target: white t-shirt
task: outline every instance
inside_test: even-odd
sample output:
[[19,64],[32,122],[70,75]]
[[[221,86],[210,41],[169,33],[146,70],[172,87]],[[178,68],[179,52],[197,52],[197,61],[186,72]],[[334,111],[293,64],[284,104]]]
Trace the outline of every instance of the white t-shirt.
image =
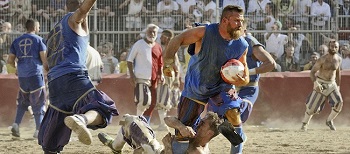
[[103,67],[103,63],[100,55],[99,52],[89,45],[87,49],[87,53],[86,66],[88,68],[88,72],[89,76],[90,77],[92,81],[97,81],[101,80],[101,68]]
[[270,22],[269,22],[265,24],[265,28],[267,31],[271,31],[273,29],[271,27],[273,26],[276,20],[275,20],[274,16],[271,15],[267,15],[266,18],[270,18]]
[[134,73],[136,78],[143,79],[151,80],[152,74],[152,47],[154,47],[146,43],[144,39],[140,39],[133,45],[131,50],[127,59],[128,62],[130,62],[134,63]]
[[157,5],[157,12],[160,12],[164,10],[175,10],[175,11],[179,9],[178,3],[174,1],[171,1],[170,5],[165,5],[164,1],[160,1]]
[[311,10],[310,15],[315,16],[320,16],[321,14],[325,15],[323,16],[323,20],[320,20],[320,18],[315,18],[317,17],[312,18],[312,19],[311,23],[317,26],[322,26],[326,23],[323,21],[327,21],[329,20],[331,16],[331,12],[329,4],[328,4],[325,2],[321,3],[323,4],[321,5],[316,1],[311,4]]
[[[104,57],[103,56],[102,61],[104,65],[103,70],[102,72],[106,74],[110,74],[119,73],[119,63],[118,59],[112,56],[110,57]],[[115,69],[114,72],[112,72],[111,67],[113,67]]]
[[265,33],[264,36],[266,44],[266,51],[267,51],[274,54],[279,58],[283,55],[284,51],[284,46],[287,42],[288,41],[287,38],[289,36],[282,34],[277,34],[279,35],[271,34],[269,38],[266,38],[267,33]]
[[133,0],[131,0],[128,6],[128,14],[132,14],[131,15],[135,14],[140,13],[143,7],[143,0],[142,0],[138,3],[137,3]]
[[196,0],[188,0],[187,2],[184,0],[176,0],[176,2],[181,6],[181,10],[184,14],[185,13],[189,14],[189,10],[190,6],[195,5],[196,5]]

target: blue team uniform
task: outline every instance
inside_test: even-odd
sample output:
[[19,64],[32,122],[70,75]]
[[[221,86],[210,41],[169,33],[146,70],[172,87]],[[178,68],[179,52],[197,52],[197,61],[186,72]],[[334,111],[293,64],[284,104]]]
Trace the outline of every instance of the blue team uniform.
[[14,40],[11,46],[10,50],[11,54],[14,54],[18,60],[17,65],[17,73],[19,81],[20,89],[18,93],[17,102],[18,102],[15,123],[20,124],[25,112],[28,108],[29,104],[32,108],[35,119],[36,125],[36,130],[38,130],[44,114],[45,95],[45,90],[43,72],[43,67],[42,62],[40,56],[40,52],[46,52],[46,45],[43,43],[43,39],[39,36],[35,34],[26,33],[19,37]]
[[95,126],[87,126],[90,128],[94,129],[106,127],[110,122],[113,115],[118,115],[118,112],[115,106],[114,101],[101,91],[95,89],[88,76],[87,69],[85,65],[89,36],[80,36],[73,31],[69,26],[68,21],[73,12],[70,12],[61,19],[50,32],[46,43],[48,47],[47,56],[49,69],[48,76],[48,81],[50,105],[48,110],[44,118],[40,129],[38,142],[42,147],[44,151],[58,152],[62,150],[65,145],[68,144],[71,133],[71,131],[64,123],[64,118],[74,114],[82,114],[90,110],[95,110],[101,115],[105,122],[104,124]]
[[[205,34],[202,40],[202,47],[197,55],[193,55],[189,61],[188,68],[185,79],[186,80],[178,108],[178,118],[184,125],[195,127],[199,120],[199,115],[203,110],[205,105],[211,97],[221,94],[227,97],[226,92],[228,89],[232,88],[232,85],[225,83],[222,79],[220,73],[221,66],[231,59],[239,59],[247,48],[248,44],[242,36],[237,40],[225,41],[219,33],[219,23],[214,24],[206,25]],[[231,104],[231,108],[239,108],[240,104],[238,101],[225,98],[227,104]],[[176,131],[177,139],[181,140],[180,134]]]
[[[250,82],[245,86],[236,88],[240,91],[238,91],[238,96],[243,99],[250,101],[247,103],[242,104],[241,109],[241,119],[243,123],[247,120],[252,110],[252,107],[257,99],[259,91],[258,82],[260,78],[260,74],[256,74],[254,75],[250,75]],[[261,62],[255,59],[253,59],[253,47],[256,46],[264,46],[258,42],[257,39],[250,35],[247,35],[245,38],[249,45],[248,49],[247,58],[248,69],[259,67],[261,64]]]
[[[240,98],[245,100],[244,103],[241,103],[240,111],[241,113],[241,117],[242,123],[246,122],[246,121],[249,117],[252,111],[253,106],[258,97],[259,91],[258,82],[260,77],[259,73],[255,75],[250,75],[250,82],[245,86],[241,87],[237,87],[238,95]],[[261,64],[261,62],[253,58],[253,47],[256,46],[264,46],[258,42],[257,39],[250,35],[247,35],[245,38],[249,45],[248,49],[247,58],[248,69],[259,67]],[[231,147],[231,153],[242,153],[243,149],[243,144],[245,143],[242,143],[235,147]],[[236,127],[235,129],[237,133],[241,135],[244,141],[246,137],[242,127]]]

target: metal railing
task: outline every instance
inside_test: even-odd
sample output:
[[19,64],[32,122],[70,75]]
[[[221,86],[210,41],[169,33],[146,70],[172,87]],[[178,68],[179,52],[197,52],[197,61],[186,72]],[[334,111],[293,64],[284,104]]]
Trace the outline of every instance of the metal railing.
[[[94,7],[89,16],[90,36],[90,41],[93,47],[97,48],[102,42],[112,42],[114,45],[114,51],[116,56],[119,57],[120,52],[119,51],[124,48],[130,48],[135,41],[140,38],[139,35],[146,26],[147,24],[151,23],[153,19],[158,19],[158,23],[160,27],[168,28],[172,28],[176,34],[181,33],[185,29],[184,25],[186,16],[178,15],[174,15],[166,16],[142,13],[138,16],[127,15],[116,12],[116,16],[101,16],[97,14],[98,9]],[[294,19],[303,17],[304,18],[308,18],[309,23],[306,23],[308,28],[302,28],[296,31],[290,31],[287,29],[283,29],[279,32],[287,34],[288,33],[301,33],[308,36],[313,43],[311,48],[316,49],[318,44],[322,41],[320,34],[342,40],[349,40],[350,32],[350,15],[340,15],[336,14],[327,21],[324,26],[312,27],[314,26],[309,26],[314,16],[303,16],[289,15],[285,17],[276,17],[280,19],[288,17]],[[58,16],[47,19],[41,16],[36,18],[41,24],[41,31],[39,34],[45,38],[46,35],[56,22],[60,20],[62,16]],[[270,31],[264,30],[258,30],[251,27],[250,32],[258,36]],[[13,39],[22,33],[24,31],[18,32],[15,28],[13,32],[9,34]],[[260,16],[245,15],[246,18],[254,19]],[[1,19],[6,19],[11,18],[9,15],[2,15]],[[222,10],[217,7],[217,15]],[[168,20],[168,24],[165,24],[164,20]],[[219,20],[219,14],[216,19]],[[300,24],[299,22],[294,24]],[[12,26],[16,28],[16,25]]]

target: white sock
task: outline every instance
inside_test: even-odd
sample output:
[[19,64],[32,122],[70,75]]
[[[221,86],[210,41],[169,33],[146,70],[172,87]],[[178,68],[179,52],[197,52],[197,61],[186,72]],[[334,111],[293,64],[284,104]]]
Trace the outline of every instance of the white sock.
[[122,150],[126,142],[125,142],[123,138],[122,129],[120,129],[117,135],[112,144],[113,149],[118,150]]
[[301,121],[304,123],[309,124],[310,121],[313,115],[309,115],[309,114],[305,112],[305,115],[303,120]]
[[137,106],[137,114],[135,115],[140,116],[144,115],[142,114],[147,110],[145,108]]
[[160,120],[160,125],[165,125],[164,117],[165,118],[167,114],[167,111],[162,109],[159,109],[158,112]]
[[334,120],[339,113],[340,112],[337,112],[334,110],[333,109],[327,119],[327,121],[331,121]]

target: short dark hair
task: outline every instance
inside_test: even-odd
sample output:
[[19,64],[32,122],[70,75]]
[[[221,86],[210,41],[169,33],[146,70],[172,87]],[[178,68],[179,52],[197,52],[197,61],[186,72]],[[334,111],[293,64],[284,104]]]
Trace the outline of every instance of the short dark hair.
[[169,29],[166,29],[162,31],[162,35],[163,34],[171,39],[174,37],[174,32],[173,31]]
[[211,123],[210,124],[210,131],[211,129],[214,133],[215,134],[211,137],[213,138],[218,135],[220,134],[218,127],[223,123],[223,119],[219,119],[221,118],[217,115],[218,114],[211,111],[210,111],[206,114],[208,121],[209,119]]
[[227,17],[225,18],[229,18],[230,17],[232,12],[237,12],[241,14],[244,14],[244,11],[242,7],[235,5],[228,5],[223,9],[222,14],[220,20],[220,22],[223,18]]
[[25,24],[25,28],[29,31],[31,31],[35,29],[35,23],[39,21],[36,20],[31,18],[29,20],[28,18]]

